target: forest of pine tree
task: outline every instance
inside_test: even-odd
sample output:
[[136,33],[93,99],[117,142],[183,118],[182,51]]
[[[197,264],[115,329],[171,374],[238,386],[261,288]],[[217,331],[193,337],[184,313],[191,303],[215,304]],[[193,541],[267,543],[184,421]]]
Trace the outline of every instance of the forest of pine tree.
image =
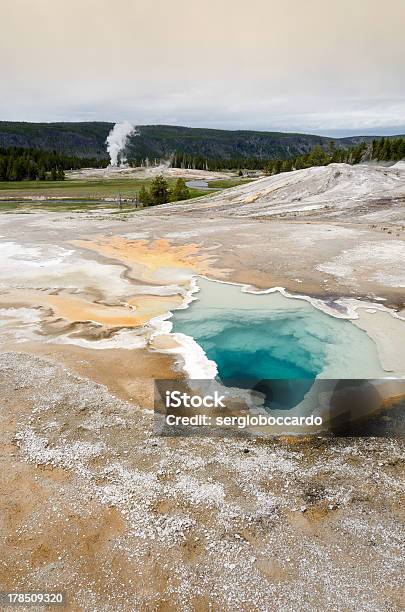
[[288,159],[280,159],[270,160],[264,167],[266,174],[277,174],[281,172],[286,172],[314,166],[323,166],[332,163],[341,163],[356,164],[367,161],[398,161],[405,158],[405,138],[388,138],[374,139],[371,144],[361,143],[349,149],[337,149],[332,142],[327,150],[317,145],[307,154]]
[[380,161],[398,161],[405,158],[405,137],[403,138],[382,138],[373,140],[371,158]]
[[[266,160],[244,157],[229,159],[195,156],[187,153],[177,152],[172,155],[170,166],[178,168],[216,171],[225,170],[263,170],[268,174],[276,174],[309,167],[327,165],[331,163],[344,163],[355,164],[365,161],[397,161],[405,158],[405,137],[384,137],[375,139],[370,143],[363,142],[348,148],[338,148],[333,141],[326,147],[319,144],[312,148],[310,152],[299,156]],[[45,180],[62,180],[66,177],[63,171],[88,167],[107,167],[109,159],[85,158],[67,155],[53,151],[44,151],[32,148],[12,147],[0,148],[0,181]],[[149,165],[149,159],[135,158],[129,161],[131,166]],[[158,165],[161,160],[155,159],[152,164]]]
[[6,148],[0,148],[0,181],[44,180],[63,180],[65,177],[64,170],[79,169],[85,167],[104,167],[108,165],[108,160],[101,160],[94,158],[83,158],[70,156],[52,151],[44,151],[31,148],[10,147]]
[[266,162],[260,159],[244,157],[227,159],[222,158],[209,158],[201,156],[195,156],[186,153],[176,152],[171,161],[171,166],[174,167],[188,169],[196,169],[216,171],[231,169],[262,170]]
[[[177,152],[172,156],[170,163],[171,167],[187,169],[196,169],[213,171],[230,170],[263,170],[268,174],[273,174],[315,166],[327,165],[331,163],[340,163],[357,164],[364,161],[397,161],[405,157],[405,137],[394,137],[386,138],[373,139],[372,143],[363,142],[348,148],[338,148],[333,141],[326,147],[319,144],[312,148],[310,152],[305,154],[288,158],[279,158],[268,160],[244,157],[231,159],[213,158],[192,155],[187,153]],[[135,158],[130,161],[131,166],[144,166],[150,163],[149,159]],[[158,165],[161,160],[154,160],[152,164]]]

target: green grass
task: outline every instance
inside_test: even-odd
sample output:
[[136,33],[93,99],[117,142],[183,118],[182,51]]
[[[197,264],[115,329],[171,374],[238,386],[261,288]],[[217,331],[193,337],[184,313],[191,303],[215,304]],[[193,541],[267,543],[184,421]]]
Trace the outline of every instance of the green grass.
[[236,178],[232,179],[222,179],[210,181],[208,183],[209,187],[222,189],[229,188],[241,185],[247,183],[251,182],[256,179],[248,178]]
[[[136,195],[144,184],[147,188],[153,179],[120,179],[86,180],[67,180],[63,181],[32,181],[10,182],[0,182],[0,196],[19,197],[42,196],[47,197],[65,197],[89,199],[93,199],[109,197],[118,197],[119,193],[124,197],[131,197]],[[175,183],[175,179],[168,179],[169,187]]]
[[[149,187],[153,178],[140,179],[134,178],[113,178],[92,180],[68,179],[61,181],[38,181],[0,182],[0,212],[10,211],[31,212],[37,209],[55,211],[84,211],[94,209],[113,209],[118,208],[116,201],[102,201],[109,198],[133,198],[138,194],[142,186]],[[249,179],[228,179],[209,182],[210,187],[221,189],[242,184],[251,180]],[[190,198],[194,198],[209,195],[209,191],[197,188],[189,188]],[[124,201],[121,206],[126,210],[135,210]],[[171,188],[176,181],[174,177],[166,180]],[[43,200],[29,199],[43,197]],[[67,197],[69,201],[62,199]]]
[[[36,210],[67,212],[83,212],[93,210],[102,210],[111,209],[119,211],[118,203],[114,201],[103,201],[102,197],[117,197],[120,192],[123,198],[134,196],[139,190],[141,185],[150,183],[151,179],[135,181],[139,184],[126,193],[122,190],[113,189],[110,194],[106,196],[104,190],[101,194],[100,188],[96,190],[92,190],[90,196],[86,198],[83,194],[78,198],[76,192],[65,191],[61,194],[54,191],[50,192],[46,190],[32,194],[29,190],[21,190],[15,189],[10,191],[6,189],[0,191],[0,212],[32,212]],[[207,191],[193,188],[189,188],[190,198],[195,198],[207,195]],[[56,198],[51,200],[27,200],[21,199],[24,195],[29,197],[32,195],[48,197],[51,196]],[[122,201],[122,211],[132,212],[141,209],[136,209],[130,204]],[[65,188],[65,182],[54,182],[44,184],[53,186],[55,183],[62,184]],[[4,195],[14,198],[11,200],[1,200]],[[68,201],[62,199],[56,199],[59,197],[68,197],[72,199]],[[9,184],[15,185],[18,183],[8,183]],[[169,183],[175,182],[169,180]],[[1,186],[6,183],[0,183]]]
[[[77,199],[93,199],[111,197],[116,197],[120,194],[124,197],[131,197],[136,195],[143,185],[148,188],[153,178],[141,179],[132,178],[114,179],[86,180],[73,180],[69,179],[62,181],[26,181],[12,182],[0,181],[0,197],[36,197],[40,196],[49,197],[67,197]],[[209,186],[220,189],[232,187],[249,182],[253,179],[241,179],[235,178],[209,181]],[[189,192],[193,192],[193,197],[197,197],[194,192],[207,195],[207,191],[191,188]],[[176,179],[170,177],[167,181],[170,187],[174,185]]]

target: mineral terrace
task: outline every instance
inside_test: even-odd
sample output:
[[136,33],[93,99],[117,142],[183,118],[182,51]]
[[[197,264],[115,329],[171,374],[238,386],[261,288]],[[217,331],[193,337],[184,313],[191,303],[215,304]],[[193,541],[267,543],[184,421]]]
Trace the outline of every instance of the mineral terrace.
[[164,438],[153,435],[152,378],[185,377],[181,352],[170,334],[157,335],[152,321],[184,303],[192,281],[200,275],[262,289],[278,286],[358,317],[357,322],[375,340],[385,370],[405,373],[405,168],[401,162],[392,167],[331,165],[266,178],[196,200],[139,211],[46,212],[32,205],[0,215],[1,250],[0,285],[1,459],[0,581],[3,589],[65,590],[71,610],[390,610],[403,610],[404,539],[403,480],[404,447],[401,439],[257,439]]

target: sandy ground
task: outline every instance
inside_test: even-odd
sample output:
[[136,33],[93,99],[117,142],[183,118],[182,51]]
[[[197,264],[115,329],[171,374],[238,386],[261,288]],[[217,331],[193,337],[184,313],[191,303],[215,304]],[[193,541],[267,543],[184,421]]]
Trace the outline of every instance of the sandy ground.
[[[179,358],[155,350],[171,346],[169,337],[152,338],[155,330],[147,321],[181,304],[196,274],[264,289],[275,286],[319,299],[341,314],[360,300],[370,302],[356,322],[376,341],[382,362],[404,367],[404,321],[378,309],[386,306],[405,316],[404,238],[405,234],[402,169],[393,167],[392,174],[367,175],[348,204],[348,174],[322,176],[281,177],[291,183],[282,200],[270,194],[274,177],[263,179],[269,191],[248,203],[253,183],[229,191],[220,205],[218,196],[189,203],[130,213],[8,213],[0,216],[0,347],[4,353],[0,359],[2,469],[0,539],[1,543],[0,580],[2,588],[65,588],[71,610],[402,610],[405,604],[400,587],[403,573],[403,446],[398,440],[262,441],[154,438],[153,434],[151,378],[182,376]],[[322,218],[307,208],[312,198],[329,202]],[[287,204],[295,215],[266,214]],[[376,193],[371,181],[386,181],[384,194]],[[256,181],[256,194],[263,189]]]
[[53,363],[24,355],[7,353],[0,356],[0,384],[3,403],[1,437],[2,450],[1,505],[0,537],[2,544],[0,579],[3,589],[65,590],[70,610],[268,610],[401,610],[405,604],[402,582],[404,568],[402,495],[404,451],[402,443],[394,440],[320,440],[293,445],[286,441],[262,441],[154,438],[151,414],[111,396],[105,387],[77,377]]
[[381,363],[385,369],[400,377],[404,376],[405,353],[404,332],[402,330],[402,324],[388,313],[364,309],[358,310],[359,318],[353,323],[365,331],[373,339],[377,346]]
[[[14,214],[1,215],[0,232],[10,241],[22,244],[24,248],[38,248],[42,245],[61,246],[67,249],[77,248],[81,258],[95,259],[89,252],[97,251],[103,256],[103,264],[126,264],[129,248],[133,253],[133,266],[137,263],[135,259],[147,257],[149,269],[161,263],[167,275],[174,272],[174,283],[178,278],[177,268],[236,282],[251,284],[263,289],[274,286],[283,286],[292,292],[305,293],[322,297],[349,295],[385,298],[391,305],[403,302],[405,281],[403,264],[405,227],[396,227],[384,224],[266,220],[228,218],[215,215],[202,217],[170,213],[165,207],[158,216],[156,210],[121,215],[36,213],[24,215]],[[103,287],[102,279],[94,278],[98,289]],[[187,280],[187,274],[182,274],[179,281]],[[119,281],[120,271],[113,276]],[[110,279],[113,270],[108,269]],[[163,279],[155,279],[156,285]],[[92,280],[86,277],[90,285]]]
[[[141,212],[118,216],[105,215],[36,213],[31,215],[6,214],[0,217],[0,233],[7,238],[2,251],[3,266],[0,272],[0,306],[5,322],[10,312],[13,316],[3,332],[11,350],[16,317],[20,316],[14,306],[26,308],[28,320],[19,330],[19,341],[25,340],[87,345],[92,340],[104,341],[103,349],[120,349],[135,346],[149,356],[148,346],[153,332],[147,322],[153,317],[159,317],[182,303],[193,276],[197,274],[224,281],[243,283],[260,289],[281,286],[292,292],[320,298],[329,306],[342,310],[341,299],[361,299],[379,306],[403,310],[405,279],[404,275],[405,231],[398,227],[390,235],[383,226],[364,223],[341,223],[223,218],[165,214],[162,216]],[[396,357],[395,370],[403,368],[404,325],[401,320],[379,313],[362,314],[370,336],[378,338],[379,351]]]

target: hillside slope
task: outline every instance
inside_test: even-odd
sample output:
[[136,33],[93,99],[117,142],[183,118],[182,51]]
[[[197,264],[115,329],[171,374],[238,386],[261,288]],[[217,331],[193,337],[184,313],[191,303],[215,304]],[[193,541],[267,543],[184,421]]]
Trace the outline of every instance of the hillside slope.
[[[248,131],[235,131],[175,126],[147,125],[138,127],[140,135],[129,139],[127,149],[127,157],[140,158],[165,158],[177,151],[195,156],[223,159],[240,158],[268,159],[277,158],[285,158],[309,152],[315,145],[320,144],[326,148],[333,139],[338,148],[347,148],[363,140],[367,141],[373,138],[359,136],[350,138],[336,139],[314,135],[291,133]],[[49,123],[4,122],[0,123],[0,147],[16,146],[21,147],[31,147],[85,157],[107,158],[105,139],[114,124],[105,122]]]
[[161,214],[165,208],[180,214],[191,213],[254,218],[259,217],[293,217],[315,220],[329,218],[356,221],[397,222],[403,224],[405,217],[405,162],[399,162],[393,166],[333,164],[294,171],[263,178],[222,192],[184,203],[164,205],[156,208],[156,214]]
[[[285,158],[308,152],[317,144],[327,147],[333,139],[321,136],[293,133],[266,132],[252,131],[235,131],[199,128],[191,128],[176,126],[140,126],[139,131],[139,137],[131,138],[127,148],[129,156],[167,157],[175,151],[180,151],[189,155],[223,159],[242,158],[252,158],[265,160],[278,157]],[[350,145],[346,143],[338,146],[346,148]]]
[[31,147],[43,150],[55,150],[60,153],[82,157],[92,157],[103,158],[107,157],[105,142],[107,135],[114,125],[110,123],[99,122],[77,123],[43,123],[9,122],[2,121],[0,125],[0,147],[7,147],[14,146],[27,148]]

